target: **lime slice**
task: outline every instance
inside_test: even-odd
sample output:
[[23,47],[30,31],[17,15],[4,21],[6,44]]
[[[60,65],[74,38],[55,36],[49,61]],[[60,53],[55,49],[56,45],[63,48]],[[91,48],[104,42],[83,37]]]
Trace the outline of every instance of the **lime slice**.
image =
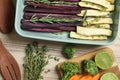
[[104,74],[103,74],[101,78],[99,79],[102,80],[119,80],[116,74],[112,73],[113,72],[109,72]]
[[102,51],[98,53],[97,53],[95,57],[95,62],[98,67],[102,69],[107,69],[111,67],[112,67],[112,66],[114,62],[114,60],[112,54],[111,54],[106,51]]

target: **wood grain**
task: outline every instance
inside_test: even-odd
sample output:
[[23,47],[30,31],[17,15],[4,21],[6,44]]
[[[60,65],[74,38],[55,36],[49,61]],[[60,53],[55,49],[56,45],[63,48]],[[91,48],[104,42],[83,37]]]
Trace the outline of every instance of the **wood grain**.
[[[23,67],[25,54],[25,50],[26,44],[27,44],[35,40],[35,39],[26,38],[21,36],[16,33],[16,31],[11,32],[13,33],[8,34],[4,34],[0,33],[0,37],[4,45],[11,54],[15,58],[19,65],[21,73],[22,79],[20,80],[25,80],[24,77],[24,69]],[[65,44],[66,43],[56,42],[41,40],[36,40],[39,42],[39,46],[46,45],[47,45],[47,46],[49,50],[48,54],[52,55],[50,56],[55,56],[61,59],[60,60],[59,62],[52,60],[50,62],[46,67],[46,69],[50,69],[52,71],[48,72],[50,73],[44,74],[44,79],[42,80],[59,80],[59,78],[58,74],[56,70],[56,66],[57,64],[66,60],[67,60],[61,53],[62,49]],[[106,46],[102,46],[86,45],[78,44],[76,45],[77,51],[75,55],[73,56],[76,57],[77,57],[85,54],[92,51],[105,47],[108,47],[112,49],[114,53],[115,57],[117,60],[117,62],[120,69],[120,41],[119,43],[120,37],[120,33],[119,33],[117,38],[113,44],[111,45]],[[3,80],[1,76],[0,79],[1,80]]]

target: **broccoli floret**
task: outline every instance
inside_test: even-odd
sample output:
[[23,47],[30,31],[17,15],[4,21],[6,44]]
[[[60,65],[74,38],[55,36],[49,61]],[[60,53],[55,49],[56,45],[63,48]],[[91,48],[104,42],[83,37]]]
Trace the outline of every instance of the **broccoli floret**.
[[69,44],[65,45],[63,49],[63,53],[66,57],[70,59],[70,58],[74,58],[73,57],[76,52],[76,47],[72,44]]
[[62,80],[69,80],[70,77],[75,74],[80,74],[82,71],[79,63],[75,62],[64,62],[61,67],[61,68],[63,71],[63,76]]
[[90,60],[83,60],[83,64],[85,72],[86,72],[92,75],[96,75],[98,73],[98,69],[94,61]]

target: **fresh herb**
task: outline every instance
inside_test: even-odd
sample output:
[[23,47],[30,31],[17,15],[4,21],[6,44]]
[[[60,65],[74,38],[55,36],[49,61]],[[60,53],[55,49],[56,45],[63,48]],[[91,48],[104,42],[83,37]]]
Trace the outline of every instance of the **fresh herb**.
[[90,21],[85,20],[86,25],[85,26],[87,27],[93,25],[91,23],[100,21],[101,17],[100,15],[99,17],[95,17],[94,19],[89,22]]
[[97,22],[100,21],[101,18],[97,17],[92,21],[95,22],[93,21]]
[[92,6],[96,5],[93,3],[92,3],[91,2]]
[[85,27],[90,27],[92,24],[90,22],[86,21],[85,22]]
[[86,2],[85,1],[86,5],[90,4],[87,2]]
[[97,25],[93,25],[97,28],[109,29],[109,27],[100,25],[99,24]]
[[97,28],[104,28],[104,26],[96,25],[94,26]]
[[86,9],[83,15],[83,21],[86,21],[87,18],[86,13],[87,15],[87,11]]
[[27,0],[29,1],[41,3],[50,4],[64,4],[73,5],[77,5],[79,3],[75,2],[70,2],[60,1],[56,1],[44,0]]
[[50,15],[40,18],[34,16],[36,15],[33,15],[29,21],[33,22],[33,23],[37,22],[41,22],[52,23],[50,24],[55,23],[69,22],[72,23],[78,21],[84,21],[84,19],[78,18],[65,18],[55,17],[51,17]]
[[44,72],[46,73],[50,72],[50,70],[49,68],[47,71]]
[[56,57],[54,57],[55,62],[56,61],[59,61],[60,59]]
[[25,62],[23,66],[24,66],[25,78],[25,80],[39,80],[43,79],[43,77],[42,73],[45,72],[46,73],[51,71],[49,69],[45,71],[45,66],[48,65],[50,59],[53,59],[55,57],[50,57],[52,56],[46,54],[48,50],[46,46],[42,46],[40,49],[38,46],[38,42],[35,41],[30,44],[27,44],[26,49],[26,51]]
[[104,11],[108,10],[107,9],[106,7],[102,6],[101,5],[101,9]]

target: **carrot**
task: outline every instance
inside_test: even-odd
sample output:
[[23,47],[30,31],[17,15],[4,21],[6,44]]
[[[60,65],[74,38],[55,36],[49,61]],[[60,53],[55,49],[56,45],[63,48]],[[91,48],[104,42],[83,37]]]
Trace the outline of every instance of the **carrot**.
[[94,77],[92,75],[88,74],[84,75],[79,79],[82,80],[90,80]]
[[80,80],[80,75],[76,74],[72,76],[69,80]]
[[100,73],[96,74],[98,75],[92,76],[94,77],[90,80],[99,80],[100,78]]

